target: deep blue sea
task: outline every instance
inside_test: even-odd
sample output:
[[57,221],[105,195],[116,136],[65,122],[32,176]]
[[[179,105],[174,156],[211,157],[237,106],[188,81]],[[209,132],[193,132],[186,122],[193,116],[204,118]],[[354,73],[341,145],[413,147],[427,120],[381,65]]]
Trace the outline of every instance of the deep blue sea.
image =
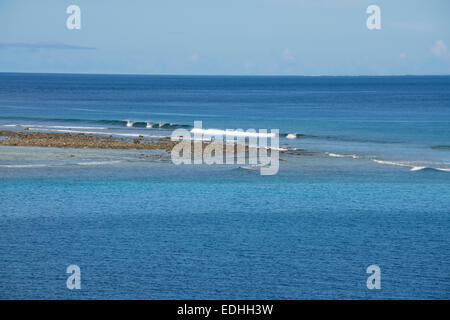
[[[175,128],[191,129],[194,121],[201,120],[205,129],[280,129],[280,147],[291,150],[300,148],[310,151],[310,155],[282,153],[278,175],[266,176],[251,168],[237,165],[175,165],[166,157],[152,151],[42,148],[36,147],[0,146],[0,299],[395,299],[450,299],[450,76],[360,77],[261,77],[15,74],[0,73],[0,130],[94,133],[128,138],[169,136]],[[81,290],[66,289],[66,267],[72,264],[81,267]],[[381,290],[368,290],[366,267],[375,264],[381,268]]]

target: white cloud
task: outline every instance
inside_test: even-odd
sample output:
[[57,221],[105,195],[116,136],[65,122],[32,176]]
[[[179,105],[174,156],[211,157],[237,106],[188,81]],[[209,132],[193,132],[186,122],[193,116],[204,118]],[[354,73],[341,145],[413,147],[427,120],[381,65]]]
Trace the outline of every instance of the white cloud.
[[196,53],[194,54],[193,54],[188,58],[189,62],[193,63],[197,63],[199,59],[199,55]]
[[439,57],[443,57],[447,56],[448,52],[447,48],[443,40],[437,40],[432,48],[430,49],[433,54]]
[[295,60],[295,57],[292,52],[289,48],[286,48],[282,53],[281,57],[282,57],[283,60],[292,62],[293,61]]

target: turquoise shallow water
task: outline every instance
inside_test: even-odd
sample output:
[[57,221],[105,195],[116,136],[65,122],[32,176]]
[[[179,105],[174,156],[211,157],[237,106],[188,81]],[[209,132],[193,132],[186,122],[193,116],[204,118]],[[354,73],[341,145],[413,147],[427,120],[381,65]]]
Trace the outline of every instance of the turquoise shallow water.
[[[213,166],[175,166],[166,158],[153,153],[130,150],[87,150],[15,147],[0,147],[0,298],[103,298],[107,299],[224,298],[324,299],[429,298],[448,299],[450,295],[450,173],[436,168],[449,168],[448,132],[449,112],[449,77],[375,78],[245,78],[220,78],[85,76],[63,76],[2,74],[0,78],[0,104],[2,129],[21,129],[10,124],[34,125],[41,130],[60,130],[54,126],[105,127],[115,133],[146,133],[168,135],[172,128],[127,127],[122,120],[189,125],[195,120],[204,120],[205,127],[228,128],[279,128],[281,132],[306,134],[303,138],[281,140],[288,145],[316,151],[313,156],[281,155],[280,172],[273,176],[261,176],[257,170],[247,170],[235,165]],[[82,271],[82,290],[72,292],[66,288],[66,266],[78,264]],[[380,265],[382,290],[367,290],[366,267],[373,264]],[[411,171],[414,166],[426,166],[423,170]]]

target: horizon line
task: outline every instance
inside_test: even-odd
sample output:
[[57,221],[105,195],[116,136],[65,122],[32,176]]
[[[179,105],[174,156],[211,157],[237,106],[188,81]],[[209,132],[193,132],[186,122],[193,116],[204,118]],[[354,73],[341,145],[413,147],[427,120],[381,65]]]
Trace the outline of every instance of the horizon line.
[[123,76],[167,76],[208,77],[208,76],[213,77],[406,77],[421,76],[428,77],[444,76],[450,76],[450,74],[383,74],[379,75],[363,74],[328,74],[314,75],[288,74],[290,75],[284,74],[184,74],[162,73],[101,73],[79,72],[32,72],[0,71],[0,74],[27,74],[60,75],[100,75]]

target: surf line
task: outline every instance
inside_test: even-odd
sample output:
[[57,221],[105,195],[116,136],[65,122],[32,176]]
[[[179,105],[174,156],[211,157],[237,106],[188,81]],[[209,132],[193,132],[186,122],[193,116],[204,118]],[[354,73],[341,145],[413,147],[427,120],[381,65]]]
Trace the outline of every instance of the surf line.
[[[202,121],[194,121],[194,128],[190,131],[183,129],[177,129],[172,132],[171,141],[180,141],[171,149],[171,158],[173,163],[177,165],[182,164],[247,164],[247,160],[249,165],[260,165],[260,175],[273,175],[279,172],[279,129],[271,129],[269,133],[267,129],[260,129],[258,132],[254,129],[249,129],[245,131],[241,129],[234,130],[202,129]],[[205,147],[204,142],[210,142]],[[270,139],[270,146],[267,144]]]

